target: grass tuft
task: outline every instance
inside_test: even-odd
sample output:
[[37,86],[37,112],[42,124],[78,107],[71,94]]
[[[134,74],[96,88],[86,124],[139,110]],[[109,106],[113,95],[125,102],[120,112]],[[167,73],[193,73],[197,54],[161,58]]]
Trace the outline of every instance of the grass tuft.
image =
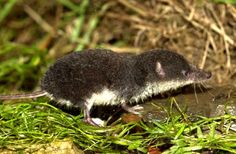
[[[167,122],[158,122],[146,123],[142,122],[125,124],[118,120],[115,126],[109,126],[101,128],[89,125],[83,122],[83,116],[81,115],[75,116],[65,113],[45,102],[36,101],[34,102],[10,105],[0,105],[0,126],[0,148],[12,146],[20,148],[26,148],[30,145],[36,144],[49,143],[55,140],[70,138],[80,149],[104,152],[114,152],[118,149],[127,149],[124,151],[133,151],[147,152],[148,147],[158,147],[166,153],[200,152],[206,149],[231,152],[236,153],[236,135],[234,131],[228,129],[232,122],[236,120],[236,116],[225,115],[221,117],[209,118],[199,117],[200,120],[189,124],[178,116],[172,117],[172,119]],[[170,147],[165,150],[165,146]]]

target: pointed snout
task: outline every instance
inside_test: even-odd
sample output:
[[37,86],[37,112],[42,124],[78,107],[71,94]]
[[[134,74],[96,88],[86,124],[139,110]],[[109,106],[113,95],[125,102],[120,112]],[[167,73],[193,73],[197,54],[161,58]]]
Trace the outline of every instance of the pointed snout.
[[189,76],[192,80],[199,82],[207,80],[211,78],[212,74],[211,72],[202,70],[203,69],[200,69],[193,65],[191,65],[191,68],[192,70]]
[[202,81],[210,79],[212,75],[212,73],[208,71],[205,71],[201,69],[195,69],[194,73],[193,71],[194,80],[197,81]]

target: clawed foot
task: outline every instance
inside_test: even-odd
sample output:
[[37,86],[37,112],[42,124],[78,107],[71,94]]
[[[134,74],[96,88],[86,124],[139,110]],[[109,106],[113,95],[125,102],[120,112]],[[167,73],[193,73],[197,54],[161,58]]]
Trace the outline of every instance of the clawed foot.
[[95,126],[99,126],[91,119],[93,118],[85,118],[84,121],[85,122]]
[[96,118],[91,118],[90,115],[90,110],[92,106],[93,105],[89,105],[86,101],[85,103],[84,116],[84,120],[85,122],[90,124],[94,126],[100,127],[105,125],[104,122],[104,121],[100,120],[102,119]]
[[85,121],[85,122],[90,124],[94,126],[101,127],[103,127],[105,124],[106,123],[102,120],[98,118],[87,118],[83,120]]
[[122,108],[127,111],[134,114],[140,114],[140,112],[138,111],[143,110],[143,107],[139,105],[136,105],[132,107],[127,106],[126,104],[122,104]]

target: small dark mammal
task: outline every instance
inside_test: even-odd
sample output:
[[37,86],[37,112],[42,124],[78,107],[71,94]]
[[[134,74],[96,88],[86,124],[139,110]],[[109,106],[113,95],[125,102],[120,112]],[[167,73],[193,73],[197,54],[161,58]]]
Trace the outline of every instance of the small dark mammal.
[[41,91],[30,94],[12,95],[0,95],[0,99],[18,99],[39,97],[45,95],[63,105],[82,108],[84,110],[85,120],[91,124],[95,124],[90,116],[90,111],[93,105],[120,105],[127,111],[137,114],[137,110],[141,108],[137,106],[132,107],[128,107],[126,103],[138,102],[146,98],[169,90],[178,88],[189,84],[201,82],[210,78],[211,77],[211,73],[203,71],[188,63],[183,56],[173,52],[165,50],[151,50],[138,55],[116,53],[110,50],[98,49],[91,50],[93,49],[80,52],[74,52],[59,59],[47,71],[41,81]]

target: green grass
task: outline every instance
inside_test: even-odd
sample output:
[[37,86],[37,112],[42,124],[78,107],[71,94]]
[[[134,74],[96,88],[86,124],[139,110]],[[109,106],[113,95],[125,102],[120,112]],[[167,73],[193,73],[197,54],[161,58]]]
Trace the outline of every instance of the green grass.
[[221,3],[232,4],[236,4],[236,0],[213,0],[216,2]]
[[21,149],[30,145],[35,144],[48,143],[58,139],[70,138],[80,149],[104,152],[117,152],[121,149],[125,149],[130,151],[138,151],[146,153],[149,147],[156,147],[171,146],[163,153],[183,153],[200,152],[206,149],[210,149],[216,152],[229,152],[236,153],[236,134],[230,129],[230,125],[236,120],[236,116],[225,115],[220,117],[212,118],[199,117],[199,120],[195,122],[187,122],[179,116],[170,117],[166,122],[158,122],[146,123],[141,121],[127,124],[122,123],[120,119],[113,125],[105,127],[94,127],[83,122],[83,115],[74,116],[67,114],[43,101],[36,101],[34,102],[10,105],[0,105],[0,147],[18,146],[21,145]]
[[1,6],[0,7],[0,11],[1,9],[0,14],[0,25],[1,23],[7,16],[11,11],[11,10],[15,4],[16,4],[17,0],[9,0],[8,3],[3,4],[5,3],[1,1],[0,2]]
[[45,66],[45,52],[42,51],[33,46],[27,46],[20,44],[12,43],[9,42],[2,45],[0,45],[0,56],[2,60],[1,62],[0,69],[0,84],[4,85],[5,86],[0,86],[0,92],[7,91],[13,89],[17,89],[23,85],[25,90],[30,90],[36,85],[38,81],[40,76],[42,76],[43,70],[43,66]]
[[[74,51],[79,51],[83,49],[88,45],[91,43],[91,36],[99,23],[100,20],[100,16],[104,14],[105,12],[109,7],[109,5],[108,4],[104,4],[99,11],[98,11],[89,17],[89,20],[85,18],[88,18],[89,7],[90,3],[88,0],[83,0],[80,5],[74,3],[70,1],[64,0],[57,1],[66,7],[71,10],[72,14],[71,12],[70,17],[75,17],[73,26],[70,38],[69,38],[72,43],[76,43],[79,44],[75,47]],[[86,30],[84,32],[83,30],[84,26]]]

